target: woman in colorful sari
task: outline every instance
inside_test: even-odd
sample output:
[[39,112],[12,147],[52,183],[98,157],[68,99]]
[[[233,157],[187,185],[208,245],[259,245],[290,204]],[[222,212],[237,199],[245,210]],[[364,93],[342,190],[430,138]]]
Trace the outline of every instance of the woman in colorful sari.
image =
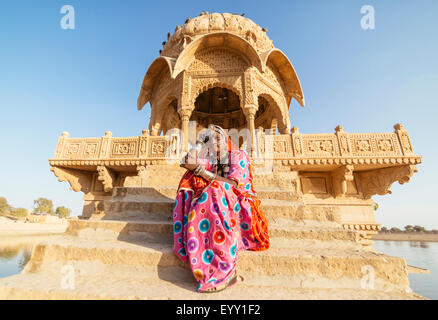
[[185,162],[182,166],[188,169],[180,181],[177,193],[173,215],[174,253],[184,262],[189,262],[191,269],[198,283],[197,292],[216,292],[236,283],[238,279],[236,273],[237,255],[238,251],[243,250],[261,251],[269,248],[268,224],[260,208],[260,202],[253,188],[250,161],[245,151],[239,149],[233,145],[227,133],[221,127],[210,125],[208,131],[209,143],[215,147],[209,149],[204,147],[198,155],[193,148],[186,157]]

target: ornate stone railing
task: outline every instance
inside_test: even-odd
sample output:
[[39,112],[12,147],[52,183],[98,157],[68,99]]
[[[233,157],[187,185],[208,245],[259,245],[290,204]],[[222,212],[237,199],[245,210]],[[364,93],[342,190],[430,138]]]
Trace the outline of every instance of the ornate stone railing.
[[[258,152],[254,158],[261,159],[272,159],[285,165],[299,166],[328,165],[377,165],[391,165],[416,164],[421,163],[421,157],[414,154],[408,133],[401,124],[396,124],[394,133],[347,133],[339,125],[333,134],[301,134],[295,126],[290,134],[276,135],[267,135],[259,130],[257,134],[257,142]],[[150,136],[148,130],[143,130],[142,136],[114,138],[110,132],[106,132],[105,136],[100,138],[69,138],[68,133],[64,132],[59,139],[54,157],[49,159],[50,165],[68,166],[73,165],[101,165],[124,166],[157,163],[171,159],[178,160],[180,147],[178,142],[180,138],[177,134],[169,136]]]

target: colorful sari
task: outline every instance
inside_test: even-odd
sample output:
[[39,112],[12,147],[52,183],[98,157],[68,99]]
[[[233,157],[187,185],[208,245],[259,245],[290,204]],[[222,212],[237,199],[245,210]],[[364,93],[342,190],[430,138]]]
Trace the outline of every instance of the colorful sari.
[[[230,167],[226,177],[237,182],[236,187],[226,182],[215,180],[208,182],[201,177],[195,175],[189,170],[183,175],[178,188],[173,215],[174,253],[184,262],[189,261],[191,269],[198,284],[197,292],[201,292],[225,283],[232,277],[236,269],[238,251],[243,250],[261,251],[269,248],[268,223],[260,208],[260,202],[253,188],[252,179],[252,173],[249,158],[245,152],[235,147],[227,135],[228,145],[228,154],[230,158]],[[215,172],[215,168],[208,159],[197,159],[207,170]]]

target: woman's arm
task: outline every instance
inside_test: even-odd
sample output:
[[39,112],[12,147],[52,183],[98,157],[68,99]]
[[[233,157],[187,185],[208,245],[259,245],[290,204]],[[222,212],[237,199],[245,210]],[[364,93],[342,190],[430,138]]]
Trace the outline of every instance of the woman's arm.
[[[191,171],[193,171],[197,167],[199,163],[197,157],[197,153],[195,149],[191,149],[187,154],[184,159],[184,163],[181,166]],[[217,175],[214,180],[226,182],[234,186],[237,186],[237,182],[234,180],[222,177]]]
[[193,171],[197,166],[198,165],[197,152],[195,149],[191,149],[186,155],[183,160],[183,162],[180,166],[185,168],[191,171]]
[[[193,171],[197,167],[199,163],[196,161],[198,160],[193,157],[193,154],[189,153],[185,158],[185,163],[181,165],[183,167],[191,171]],[[214,179],[214,180],[226,182],[234,186],[237,186],[237,182],[236,181],[231,179],[225,178],[221,176],[216,175]]]

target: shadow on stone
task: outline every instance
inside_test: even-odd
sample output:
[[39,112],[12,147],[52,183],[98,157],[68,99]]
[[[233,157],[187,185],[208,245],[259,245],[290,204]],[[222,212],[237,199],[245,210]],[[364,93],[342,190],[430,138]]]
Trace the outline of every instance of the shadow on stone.
[[[162,222],[167,221],[167,224],[162,224],[152,225],[151,230],[147,230],[144,225],[140,225],[142,221],[148,221],[157,217],[149,217],[147,213],[142,216],[143,220],[137,218],[134,223],[130,223],[124,226],[116,240],[141,246],[159,251],[163,250],[163,253],[168,253],[169,248],[173,246],[173,231],[172,222],[173,220],[171,211],[167,214],[162,214]],[[170,254],[162,254],[157,263],[153,263],[156,267],[156,275],[159,279],[173,284],[174,285],[190,291],[195,292],[197,284],[188,263],[184,263],[178,259],[176,255],[172,253]],[[152,199],[156,201],[175,201],[172,198],[154,188],[141,187],[143,188],[130,188],[128,195],[127,190],[120,189],[113,195],[113,200],[126,199],[127,195],[131,199],[136,199],[144,198],[146,203]],[[104,216],[101,220],[112,220],[111,214],[108,216]],[[121,217],[120,221],[134,222],[132,219],[124,219]]]

